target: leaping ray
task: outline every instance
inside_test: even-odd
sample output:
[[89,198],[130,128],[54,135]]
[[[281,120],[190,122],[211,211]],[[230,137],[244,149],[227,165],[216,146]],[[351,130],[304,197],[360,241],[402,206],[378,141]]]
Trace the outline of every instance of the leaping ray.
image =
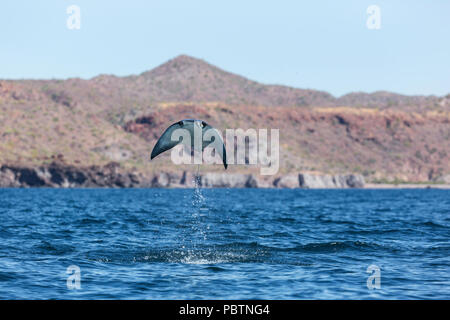
[[[171,149],[182,142],[182,140],[174,141],[171,138],[174,131],[178,129],[183,129],[188,130],[191,136],[191,147],[193,151],[194,145],[194,127],[197,126],[202,130],[202,152],[212,141],[204,141],[203,137],[206,132],[211,129],[217,130],[211,126],[204,121],[195,119],[185,119],[173,124],[167,128],[158,140],[152,151],[151,156],[151,160],[160,154],[166,151]],[[214,139],[218,139],[223,148],[216,149],[216,150],[222,159],[225,169],[227,169],[226,149],[223,141],[220,135],[214,135]]]

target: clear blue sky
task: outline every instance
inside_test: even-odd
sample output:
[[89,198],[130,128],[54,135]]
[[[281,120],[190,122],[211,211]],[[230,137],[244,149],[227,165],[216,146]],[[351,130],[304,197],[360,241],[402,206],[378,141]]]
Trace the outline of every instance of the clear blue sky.
[[[353,91],[367,91],[386,90],[408,94],[431,94],[442,95],[450,93],[450,0],[421,1],[377,0],[284,1],[184,0],[125,0],[48,0],[36,1],[15,0],[3,2],[0,9],[0,78],[65,78],[74,77],[89,78],[102,73],[121,75],[137,74],[150,69],[182,53],[201,58],[224,69],[264,83],[284,84],[297,87],[325,90],[335,95],[341,95]],[[73,3],[81,8],[81,30],[69,30],[66,26],[67,17],[66,8]],[[369,30],[366,26],[367,6],[377,4],[381,10],[381,30]]]

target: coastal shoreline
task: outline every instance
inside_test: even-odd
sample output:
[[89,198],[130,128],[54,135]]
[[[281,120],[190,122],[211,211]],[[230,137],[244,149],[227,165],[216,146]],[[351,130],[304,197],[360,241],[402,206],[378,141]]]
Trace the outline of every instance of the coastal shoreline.
[[104,166],[96,166],[80,167],[56,162],[50,164],[34,167],[10,166],[6,165],[0,166],[0,188],[133,188],[194,188],[198,185],[203,188],[250,188],[273,189],[450,189],[450,183],[438,183],[433,181],[416,183],[366,183],[364,176],[356,173],[331,174],[306,172],[300,172],[267,177],[248,173],[218,172],[203,172],[197,175],[189,171],[173,172],[142,172],[124,169],[119,163],[110,163]]
[[450,189],[450,184],[438,184],[432,183],[426,184],[428,183],[414,183],[392,184],[388,184],[384,183],[380,184],[372,183],[369,183],[365,184],[364,189]]

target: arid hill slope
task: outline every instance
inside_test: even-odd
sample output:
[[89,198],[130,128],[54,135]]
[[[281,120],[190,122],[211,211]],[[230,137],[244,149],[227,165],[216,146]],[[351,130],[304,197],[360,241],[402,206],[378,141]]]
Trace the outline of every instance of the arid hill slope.
[[[450,173],[450,97],[420,96],[405,96],[387,92],[368,93],[353,93],[337,98],[325,92],[261,84],[222,70],[203,61],[186,56],[180,56],[154,69],[135,76],[121,77],[103,75],[87,80],[79,79],[57,80],[0,80],[0,164],[18,164],[31,166],[51,162],[56,156],[73,165],[102,165],[115,160],[126,168],[135,167],[139,171],[178,170],[168,160],[168,155],[149,163],[149,154],[157,136],[172,122],[184,118],[202,118],[222,130],[229,128],[280,128],[281,150],[280,172],[315,171],[331,173],[354,172],[363,173],[368,181],[429,181]],[[231,171],[258,171],[250,166],[232,166]]]

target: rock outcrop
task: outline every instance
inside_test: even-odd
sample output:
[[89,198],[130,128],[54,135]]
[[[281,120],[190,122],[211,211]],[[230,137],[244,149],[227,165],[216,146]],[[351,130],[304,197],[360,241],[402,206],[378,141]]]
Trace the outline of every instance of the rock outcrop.
[[365,184],[364,177],[361,175],[354,174],[340,175],[324,175],[304,173],[300,173],[299,175],[287,175],[279,177],[274,180],[273,185],[278,188],[297,188],[318,189],[341,188],[363,188]]
[[67,188],[94,188],[99,187],[122,188],[193,188],[197,185],[206,188],[306,188],[310,189],[331,188],[363,188],[365,183],[363,176],[354,174],[340,175],[324,175],[304,173],[262,179],[251,174],[229,173],[218,173],[212,172],[202,173],[197,176],[193,173],[186,171],[181,174],[162,172],[152,175],[145,175],[139,172],[126,170],[117,163],[112,162],[104,166],[97,166],[79,167],[67,164],[62,161],[55,161],[50,164],[36,167],[27,167],[4,165],[0,167],[0,187],[44,187]]
[[122,188],[150,186],[148,179],[136,172],[127,172],[116,163],[110,163],[104,166],[78,167],[62,163],[52,162],[54,163],[33,168],[16,166],[3,165],[0,169],[0,187],[57,187],[61,188],[94,187],[109,187]]
[[16,175],[14,171],[7,167],[1,167],[0,170],[0,187],[20,187],[21,185],[16,177]]
[[180,178],[178,175],[170,173],[164,172],[163,172],[156,174],[152,179],[151,183],[151,187],[161,188],[168,187],[173,187],[180,184]]
[[297,175],[286,175],[276,178],[273,182],[273,186],[279,188],[298,188],[300,187],[299,182],[299,176]]
[[344,175],[322,175],[302,173],[299,176],[299,186],[302,188],[318,189],[329,188],[363,188],[365,184],[364,177],[361,175],[352,174]]
[[353,188],[363,188],[365,185],[365,180],[363,176],[361,175],[353,174],[352,174],[345,176],[346,178],[346,182],[348,187]]
[[436,179],[436,182],[446,184],[450,184],[450,174],[446,175],[440,177]]
[[252,175],[248,174],[237,174],[215,173],[207,173],[202,175],[200,179],[200,183],[202,187],[223,188],[253,188],[258,187],[256,179]]

